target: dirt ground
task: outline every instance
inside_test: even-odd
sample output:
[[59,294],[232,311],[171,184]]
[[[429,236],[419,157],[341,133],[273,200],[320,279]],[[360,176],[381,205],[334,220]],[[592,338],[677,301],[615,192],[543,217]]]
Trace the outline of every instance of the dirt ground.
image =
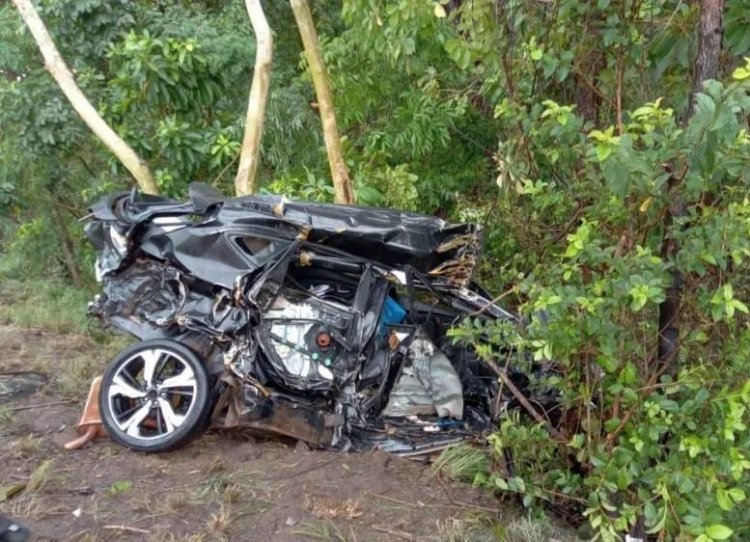
[[0,511],[29,526],[36,540],[327,540],[350,541],[400,540],[504,540],[504,527],[512,518],[514,507],[477,490],[439,476],[427,465],[378,453],[365,454],[313,451],[292,441],[256,437],[240,433],[210,433],[180,451],[159,455],[133,453],[105,439],[78,451],[65,451],[61,445],[73,438],[84,397],[83,389],[91,372],[103,365],[112,353],[85,337],[0,326],[0,373],[33,369],[46,376],[46,383],[31,393],[0,394]]

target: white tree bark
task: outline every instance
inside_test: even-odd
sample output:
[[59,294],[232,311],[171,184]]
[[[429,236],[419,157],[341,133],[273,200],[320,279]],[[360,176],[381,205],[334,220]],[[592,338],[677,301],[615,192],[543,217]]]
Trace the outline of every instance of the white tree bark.
[[273,37],[261,4],[260,0],[244,0],[256,39],[256,52],[254,72],[249,96],[244,133],[238,169],[235,179],[235,190],[238,197],[254,193],[256,188],[256,175],[259,163],[266,105],[269,91],[273,48]]
[[81,118],[94,133],[115,155],[130,172],[144,192],[151,194],[158,194],[158,188],[147,165],[135,152],[104,120],[79,88],[71,72],[58,51],[53,40],[30,0],[12,0],[35,40],[43,56],[46,68],[53,77],[71,104]]
[[343,156],[340,137],[336,121],[333,98],[328,75],[321,53],[318,39],[309,5],[307,0],[290,0],[304,47],[307,60],[312,77],[321,118],[325,142],[335,193],[335,199],[336,203],[351,204],[355,203],[355,196]]

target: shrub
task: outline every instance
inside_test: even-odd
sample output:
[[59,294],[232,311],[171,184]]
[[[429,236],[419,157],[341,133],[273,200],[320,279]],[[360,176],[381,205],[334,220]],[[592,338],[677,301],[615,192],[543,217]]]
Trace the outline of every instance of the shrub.
[[[538,228],[515,236],[527,259],[511,260],[502,272],[524,277],[517,289],[521,312],[535,315],[524,329],[485,327],[470,322],[453,332],[457,340],[472,341],[485,358],[495,360],[508,339],[519,353],[516,363],[529,369],[532,361],[553,360],[557,370],[541,384],[559,390],[560,412],[550,413],[562,438],[555,438],[528,416],[508,416],[489,439],[491,454],[498,459],[513,456],[512,475],[489,469],[474,476],[477,484],[520,494],[526,506],[545,501],[564,502],[583,513],[598,539],[611,540],[641,522],[647,532],[663,538],[688,536],[703,541],[748,537],[750,510],[746,503],[750,464],[750,438],[746,428],[750,398],[750,333],[747,304],[750,221],[750,143],[745,120],[750,112],[750,71],[741,69],[727,86],[711,80],[697,97],[695,114],[683,129],[675,119],[673,111],[657,101],[632,111],[621,134],[612,128],[582,132],[583,121],[572,110],[547,101],[538,111],[533,135],[539,161],[567,173],[566,184],[519,178],[500,218],[506,231],[513,231],[525,217],[533,216]],[[679,288],[679,355],[673,359],[657,356],[660,305],[675,282]],[[545,236],[543,224],[556,222],[559,212],[570,216],[557,244]],[[670,222],[664,220],[670,211],[675,218]]]

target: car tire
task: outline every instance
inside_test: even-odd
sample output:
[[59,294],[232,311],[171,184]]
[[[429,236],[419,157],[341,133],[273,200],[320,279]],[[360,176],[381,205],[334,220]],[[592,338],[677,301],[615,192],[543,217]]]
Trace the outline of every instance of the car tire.
[[207,429],[212,406],[211,379],[203,362],[193,351],[176,341],[158,339],[140,342],[126,349],[114,358],[104,373],[99,403],[101,415],[104,426],[113,440],[136,451],[155,453],[170,451],[183,446],[203,433]]

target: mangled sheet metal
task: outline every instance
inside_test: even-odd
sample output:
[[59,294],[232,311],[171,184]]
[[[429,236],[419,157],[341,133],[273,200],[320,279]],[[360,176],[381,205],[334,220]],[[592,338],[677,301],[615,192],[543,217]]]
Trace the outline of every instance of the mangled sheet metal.
[[92,207],[86,233],[98,252],[96,271],[103,290],[89,306],[93,315],[141,340],[113,360],[103,377],[100,407],[107,432],[119,442],[141,451],[162,451],[180,446],[203,431],[210,420],[228,427],[245,426],[292,436],[318,446],[351,449],[379,448],[406,455],[436,449],[490,428],[499,403],[497,378],[468,347],[450,344],[445,332],[470,314],[477,318],[516,321],[514,316],[493,303],[472,280],[480,249],[480,229],[474,224],[451,225],[437,218],[399,211],[289,201],[277,196],[255,196],[227,199],[205,185],[193,183],[187,203],[133,193],[108,196]]

